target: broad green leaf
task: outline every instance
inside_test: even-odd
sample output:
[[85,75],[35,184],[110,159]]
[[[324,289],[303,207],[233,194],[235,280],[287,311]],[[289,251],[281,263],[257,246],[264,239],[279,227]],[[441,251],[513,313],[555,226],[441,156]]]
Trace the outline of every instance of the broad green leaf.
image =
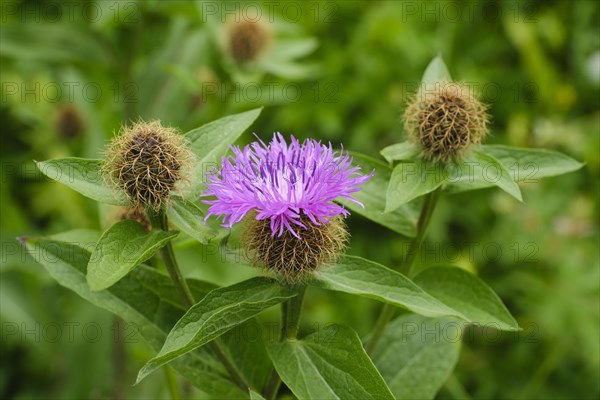
[[94,249],[97,242],[101,236],[102,232],[97,230],[87,229],[75,229],[72,230],[54,234],[49,236],[51,238],[58,241],[70,243],[91,251]]
[[267,348],[274,365],[282,380],[290,389],[294,395],[300,399],[394,399],[381,376],[365,352],[358,336],[352,329],[339,325],[329,325],[300,340],[288,340],[281,342],[272,342],[268,344]]
[[362,186],[360,191],[354,193],[354,197],[364,205],[364,208],[355,203],[347,201],[342,201],[348,209],[369,219],[398,233],[408,237],[414,237],[416,234],[416,225],[419,211],[414,203],[404,205],[389,213],[384,213],[386,200],[385,195],[390,179],[392,170],[388,165],[364,155],[357,153],[351,153],[354,160],[353,164],[360,166],[362,173],[368,173],[375,170],[373,177]]
[[482,151],[493,156],[503,164],[515,181],[531,183],[535,182],[539,179],[563,174],[580,169],[584,164],[577,161],[559,152],[550,150],[527,148],[522,148],[500,145],[482,145]]
[[522,202],[522,196],[519,187],[510,174],[506,167],[491,155],[486,153],[477,147],[473,149],[466,157],[454,163],[449,163],[444,166],[444,175],[450,191],[459,191],[472,190],[492,186],[497,186],[518,200]]
[[272,279],[264,278],[252,278],[252,279],[227,287],[215,289],[189,309],[170,332],[160,352],[140,370],[136,382],[140,382],[145,377],[159,367],[207,343],[233,328],[248,320],[267,308],[293,297],[295,293],[285,288]]
[[392,172],[386,194],[386,199],[385,212],[387,213],[392,211],[414,199],[431,192],[441,186],[444,181],[446,172],[443,165],[439,163],[433,163],[421,159],[408,162],[402,162],[396,165]]
[[36,163],[39,170],[51,179],[66,185],[87,197],[94,200],[115,205],[126,205],[127,201],[124,195],[119,193],[114,189],[107,185],[99,171],[102,166],[102,160],[75,158],[70,157],[45,161]]
[[258,108],[249,111],[224,117],[206,124],[184,134],[189,141],[190,148],[197,158],[197,162],[194,179],[192,181],[192,194],[197,197],[201,190],[204,186],[205,174],[215,167],[222,157],[227,151],[230,145],[238,139],[241,135],[258,117],[263,108]]
[[[121,317],[126,323],[131,324],[154,351],[158,351],[165,340],[168,332],[172,327],[175,321],[183,312],[167,303],[143,286],[132,274],[127,276],[106,290],[95,292],[91,291],[86,281],[86,270],[90,257],[90,252],[78,246],[54,240],[38,238],[21,239],[28,251],[36,261],[40,263],[59,284],[72,290],[86,300]],[[226,371],[220,367],[214,356],[207,349],[199,349],[194,352],[186,355],[172,364],[175,369],[202,391],[215,398],[233,398],[248,397],[227,376]],[[150,274],[153,269],[146,268]]]
[[419,146],[413,143],[407,142],[401,142],[389,146],[380,151],[380,153],[389,163],[393,163],[395,161],[406,160],[410,160],[418,156],[420,151]]
[[249,391],[250,399],[253,400],[265,400],[265,398],[260,394],[253,390],[251,390]]
[[351,256],[344,256],[334,264],[314,273],[314,279],[313,284],[323,288],[363,296],[394,305],[422,315],[435,317],[451,315],[463,318],[461,314],[445,305],[427,293],[405,276],[382,265],[359,257]]
[[[147,289],[159,297],[162,301],[167,303],[182,310],[188,309],[183,303],[181,296],[176,290],[172,281],[168,275],[159,272],[142,264],[131,272],[131,276],[137,280]],[[206,296],[211,291],[219,287],[211,283],[195,279],[186,279],[188,285],[195,299],[199,300]]]
[[421,83],[425,85],[448,82],[452,82],[452,79],[447,67],[441,56],[438,55],[429,63],[424,73],[422,78]]
[[511,331],[516,331],[520,329],[517,323],[498,296],[490,287],[477,277],[462,269],[454,267],[435,267],[424,270],[413,279],[425,291],[445,304],[461,313],[471,321],[485,327],[492,327],[500,330]]
[[318,46],[318,40],[314,38],[285,39],[277,40],[274,44],[270,52],[279,60],[290,60],[299,58],[307,55],[313,52]]
[[219,232],[203,222],[204,216],[202,211],[193,203],[179,196],[172,196],[167,212],[168,217],[170,222],[186,234],[203,244],[207,244],[219,236]]
[[102,290],[112,285],[127,274],[134,268],[152,256],[159,249],[179,233],[175,231],[168,232],[156,231],[147,232],[138,222],[131,220],[124,220],[116,223],[102,235],[93,251],[88,267],[87,280],[91,290],[96,291]]
[[384,379],[396,399],[434,399],[436,394],[451,374],[458,360],[460,349],[460,339],[462,331],[463,323],[451,318],[428,318],[418,315],[410,314],[398,317],[388,324],[372,356],[372,360]]
[[250,387],[260,391],[266,385],[270,377],[273,366],[266,350],[262,326],[255,317],[230,330],[217,339],[221,342],[223,350],[236,368]]

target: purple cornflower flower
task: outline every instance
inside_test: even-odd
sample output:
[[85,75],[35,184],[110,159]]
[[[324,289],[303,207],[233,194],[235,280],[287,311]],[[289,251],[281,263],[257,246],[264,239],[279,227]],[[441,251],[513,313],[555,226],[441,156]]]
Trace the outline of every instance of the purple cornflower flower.
[[256,211],[256,220],[270,219],[271,236],[283,234],[285,228],[294,236],[299,237],[292,226],[307,227],[301,220],[301,215],[305,216],[314,224],[328,223],[330,219],[339,215],[348,216],[349,212],[342,206],[333,202],[338,198],[344,198],[361,205],[351,194],[360,190],[359,186],[368,180],[374,174],[362,175],[357,172],[361,169],[352,165],[352,158],[345,151],[335,152],[330,144],[326,146],[315,140],[307,139],[302,144],[292,136],[289,147],[281,133],[276,133],[268,146],[261,139],[246,146],[241,151],[239,147],[231,146],[234,156],[223,157],[221,170],[214,170],[207,175],[208,180],[207,189],[204,196],[213,196],[217,199],[203,201],[210,205],[206,219],[211,215],[223,216],[223,226],[230,228],[234,224],[242,220],[248,212]]

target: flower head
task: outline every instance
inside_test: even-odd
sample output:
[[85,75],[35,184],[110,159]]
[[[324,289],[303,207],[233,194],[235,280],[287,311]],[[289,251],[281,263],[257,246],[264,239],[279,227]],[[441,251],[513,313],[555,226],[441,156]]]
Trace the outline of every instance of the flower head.
[[248,21],[243,19],[234,23],[229,27],[227,41],[227,49],[235,61],[239,63],[244,63],[255,60],[265,49],[269,44],[272,39],[271,33],[267,26],[262,21]]
[[351,196],[372,176],[359,174],[359,168],[352,165],[352,160],[347,153],[334,151],[330,145],[326,146],[314,140],[307,140],[301,143],[292,136],[289,146],[282,135],[277,133],[268,145],[259,140],[242,149],[232,147],[234,155],[223,158],[221,168],[209,174],[206,196],[215,196],[215,200],[204,200],[210,206],[207,216],[218,215],[223,217],[224,226],[229,227],[243,219],[246,223],[243,238],[243,244],[253,263],[266,269],[288,283],[300,282],[323,263],[335,260],[345,248],[348,236],[343,219],[350,213],[342,206],[333,201],[342,198],[361,204]]
[[172,191],[176,190],[178,185],[185,180],[186,171],[190,166],[193,157],[191,152],[187,149],[184,137],[177,134],[174,129],[163,127],[159,121],[147,122],[139,122],[130,127],[123,129],[120,135],[113,140],[106,151],[106,160],[103,167],[103,173],[116,188],[125,192],[131,206],[148,208],[158,211],[169,199]]
[[352,160],[348,153],[334,151],[330,145],[326,146],[317,141],[309,139],[301,143],[292,136],[289,146],[282,135],[277,132],[268,146],[260,140],[244,148],[232,147],[234,156],[225,157],[222,161],[221,170],[209,174],[206,195],[217,199],[204,201],[210,205],[208,215],[219,215],[223,217],[224,226],[229,227],[243,219],[248,212],[255,211],[255,220],[269,220],[271,235],[281,236],[286,228],[294,236],[298,237],[297,228],[307,228],[307,222],[317,225],[324,223],[339,215],[346,216],[350,213],[342,205],[334,203],[337,198],[344,198],[360,204],[351,194],[360,190],[359,186],[368,180],[372,175],[359,175],[359,167],[352,166]]
[[486,108],[466,86],[456,83],[440,83],[432,90],[427,90],[419,92],[407,108],[404,115],[404,124],[407,132],[412,140],[421,145],[423,157],[435,161],[447,161],[460,155],[469,145],[480,143],[487,132],[487,125],[489,118],[486,112]]

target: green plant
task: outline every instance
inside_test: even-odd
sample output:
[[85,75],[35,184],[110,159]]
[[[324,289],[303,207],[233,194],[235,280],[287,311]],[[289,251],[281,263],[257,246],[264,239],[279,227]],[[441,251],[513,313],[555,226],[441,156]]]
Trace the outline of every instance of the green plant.
[[[333,243],[333,249],[297,258],[297,235],[287,233],[279,240],[274,235],[285,219],[270,225],[271,249],[264,222],[249,228],[250,250],[255,251],[266,270],[275,265],[278,272],[305,259],[314,264],[302,271],[302,279],[288,279],[290,270],[275,278],[257,276],[222,288],[182,275],[172,241],[182,233],[198,243],[215,243],[235,251],[236,233],[203,222],[206,212],[196,196],[206,190],[205,167],[214,164],[227,154],[228,147],[259,117],[260,108],[222,118],[185,133],[177,145],[187,149],[153,154],[160,162],[174,154],[192,152],[188,189],[175,192],[175,184],[179,179],[179,164],[170,162],[167,170],[145,158],[142,170],[135,161],[124,163],[121,151],[107,161],[76,158],[57,159],[37,163],[43,173],[96,201],[116,205],[143,206],[153,229],[148,231],[139,223],[128,218],[113,224],[106,232],[93,232],[94,244],[90,249],[76,231],[45,237],[20,238],[30,253],[61,284],[92,303],[132,323],[157,354],[139,371],[138,382],[167,363],[209,397],[275,398],[287,388],[299,398],[432,398],[451,374],[459,354],[461,332],[470,325],[512,332],[520,327],[496,293],[476,275],[455,266],[438,266],[416,271],[413,267],[439,199],[444,195],[496,186],[522,202],[518,181],[532,178],[527,168],[536,165],[536,178],[559,175],[582,167],[580,163],[558,152],[480,144],[482,124],[459,124],[459,134],[467,134],[469,141],[455,135],[455,124],[442,124],[430,138],[458,138],[449,149],[437,146],[431,154],[426,151],[431,141],[412,141],[395,144],[380,151],[387,163],[354,153],[354,160],[364,172],[375,171],[354,196],[363,205],[336,199],[350,210],[412,239],[403,265],[393,269],[357,256],[339,255],[346,237],[345,229],[329,224],[330,233],[313,218],[298,219],[301,225],[315,224],[311,232],[321,236],[308,244],[311,250]],[[362,340],[351,327],[332,324],[302,335],[298,328],[307,286],[373,299],[385,303],[371,334]],[[257,319],[262,312],[279,303],[282,307],[279,339],[266,337]],[[422,86],[451,84],[450,74],[439,56],[428,65],[422,80]],[[155,182],[139,191],[140,179],[118,173],[124,166],[142,174],[156,166],[159,180],[167,173],[166,189]],[[238,333],[250,323],[262,332],[251,341]],[[178,396],[177,384],[168,372],[174,399]],[[112,185],[102,176],[107,169],[118,185]],[[159,187],[160,201],[145,201],[157,198],[152,189]],[[420,206],[418,219],[413,218],[415,206]],[[485,115],[473,115],[480,122],[487,120]],[[469,112],[484,112],[479,105]],[[154,149],[145,142],[141,149]],[[405,311],[393,320],[398,309]],[[209,268],[199,263],[194,268]]]

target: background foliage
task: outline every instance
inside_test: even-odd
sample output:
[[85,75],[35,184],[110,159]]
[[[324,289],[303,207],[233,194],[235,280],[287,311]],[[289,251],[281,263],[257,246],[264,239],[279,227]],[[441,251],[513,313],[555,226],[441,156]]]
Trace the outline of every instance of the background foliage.
[[[599,395],[600,339],[598,228],[600,37],[600,8],[593,0],[572,2],[443,2],[429,3],[389,1],[289,2],[263,9],[262,19],[269,22],[274,36],[272,46],[255,64],[238,67],[223,48],[222,4],[250,13],[259,2],[107,1],[97,2],[3,2],[0,55],[2,74],[2,140],[0,314],[2,322],[0,392],[3,397],[154,397],[167,395],[162,375],[131,387],[140,366],[153,355],[130,326],[60,287],[23,251],[14,237],[24,235],[45,235],[75,228],[107,228],[113,212],[40,175],[33,161],[68,156],[99,158],[105,143],[126,121],[158,118],[185,131],[229,113],[266,106],[252,130],[265,140],[276,130],[302,138],[314,137],[377,157],[379,149],[403,139],[400,116],[408,96],[416,89],[425,65],[440,52],[457,80],[471,84],[491,106],[492,134],[487,143],[557,149],[587,164],[577,173],[521,185],[525,205],[496,188],[444,197],[436,211],[419,265],[454,264],[477,273],[497,291],[524,330],[518,333],[493,333],[471,329],[464,342],[457,369],[438,396],[442,398],[593,398]],[[361,336],[369,333],[380,307],[375,302],[310,288],[306,319],[325,325],[332,322],[351,323]],[[401,262],[407,240],[355,214],[348,221],[352,234],[350,252],[391,266]],[[251,269],[231,265],[214,247],[177,242],[183,266],[207,264],[212,268],[189,268],[185,274],[229,285],[255,273]],[[249,133],[241,141],[253,140]]]

